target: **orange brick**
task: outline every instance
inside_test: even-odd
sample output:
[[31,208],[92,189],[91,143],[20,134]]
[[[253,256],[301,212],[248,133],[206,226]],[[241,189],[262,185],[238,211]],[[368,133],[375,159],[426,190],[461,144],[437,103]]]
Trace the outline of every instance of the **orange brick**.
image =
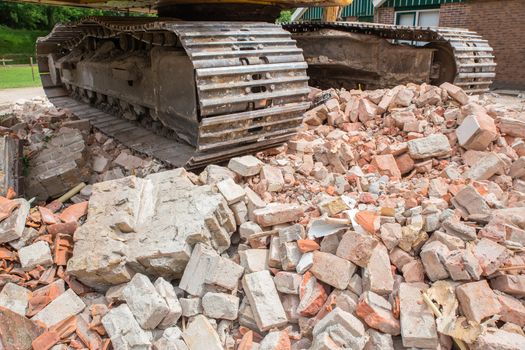
[[318,243],[316,241],[307,239],[301,239],[297,241],[297,242],[299,250],[303,253],[309,252],[320,249],[320,247]]
[[356,214],[355,218],[358,224],[365,230],[370,233],[376,233],[379,228],[379,215],[376,213],[369,211],[361,211]]
[[60,341],[60,337],[59,337],[58,333],[57,333],[53,331],[46,331],[35,339],[32,341],[33,350],[47,350],[53,347],[54,345]]
[[59,216],[62,221],[67,223],[68,222],[76,222],[83,216],[87,214],[88,202],[89,201],[85,201],[80,203],[74,204],[65,209]]

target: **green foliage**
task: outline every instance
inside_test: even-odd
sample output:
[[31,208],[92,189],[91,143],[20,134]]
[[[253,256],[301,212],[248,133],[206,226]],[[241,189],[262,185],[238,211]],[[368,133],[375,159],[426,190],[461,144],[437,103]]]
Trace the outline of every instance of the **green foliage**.
[[292,13],[292,11],[290,10],[284,10],[280,12],[280,16],[277,18],[276,22],[279,23],[286,23],[291,21]]
[[[26,57],[34,55],[36,38],[47,35],[48,31],[17,29],[13,29],[0,25],[0,56],[3,58],[17,58],[13,57],[8,57],[9,54],[22,54]],[[29,63],[28,59],[23,63]]]
[[29,65],[23,66],[9,66],[9,65],[5,67],[0,64],[0,89],[9,88],[40,86],[41,84],[37,66],[35,64],[33,68],[35,76],[35,80],[33,82],[32,76],[31,69]]
[[0,0],[0,58],[14,59],[13,64],[28,64],[30,55],[34,57],[36,37],[43,36],[48,34],[55,24],[80,20],[85,17],[92,16],[124,16],[128,13],[84,8],[80,8],[63,6],[54,6],[24,3],[11,3]]
[[11,3],[0,1],[0,23],[6,26],[16,29],[41,30],[50,30],[57,23],[75,21],[88,16],[122,16],[126,13],[94,9],[70,7],[64,6],[55,6],[21,3]]

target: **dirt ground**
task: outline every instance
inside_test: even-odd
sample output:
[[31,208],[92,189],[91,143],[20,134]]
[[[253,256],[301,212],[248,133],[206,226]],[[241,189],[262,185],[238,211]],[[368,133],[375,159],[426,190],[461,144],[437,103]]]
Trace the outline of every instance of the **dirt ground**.
[[0,105],[9,104],[15,102],[20,99],[29,99],[40,96],[44,96],[44,92],[42,87],[31,87],[29,88],[24,88],[2,89],[0,91]]
[[525,93],[520,94],[518,98],[518,96],[502,94],[494,93],[490,93],[489,96],[494,99],[495,102],[500,103],[506,106],[514,108],[518,110],[520,110],[525,111]]

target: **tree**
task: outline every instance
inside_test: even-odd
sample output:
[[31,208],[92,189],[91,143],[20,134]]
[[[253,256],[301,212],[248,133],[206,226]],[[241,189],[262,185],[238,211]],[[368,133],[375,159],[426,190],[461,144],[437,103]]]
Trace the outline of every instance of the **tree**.
[[280,12],[280,16],[277,18],[276,22],[279,23],[286,23],[291,21],[292,13],[293,12],[289,10],[285,10]]
[[76,21],[88,16],[123,16],[127,14],[120,12],[83,8],[78,8],[63,6],[56,6],[21,3],[11,3],[0,1],[0,24],[16,29],[47,30],[51,30],[56,23],[65,22]]

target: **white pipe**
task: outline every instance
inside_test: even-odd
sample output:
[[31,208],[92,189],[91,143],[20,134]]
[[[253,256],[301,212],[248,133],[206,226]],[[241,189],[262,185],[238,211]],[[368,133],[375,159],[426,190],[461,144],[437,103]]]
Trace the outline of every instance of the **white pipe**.
[[291,17],[291,22],[294,22],[300,19],[305,12],[306,12],[308,8],[304,7],[299,7],[301,8],[297,8],[293,13]]

